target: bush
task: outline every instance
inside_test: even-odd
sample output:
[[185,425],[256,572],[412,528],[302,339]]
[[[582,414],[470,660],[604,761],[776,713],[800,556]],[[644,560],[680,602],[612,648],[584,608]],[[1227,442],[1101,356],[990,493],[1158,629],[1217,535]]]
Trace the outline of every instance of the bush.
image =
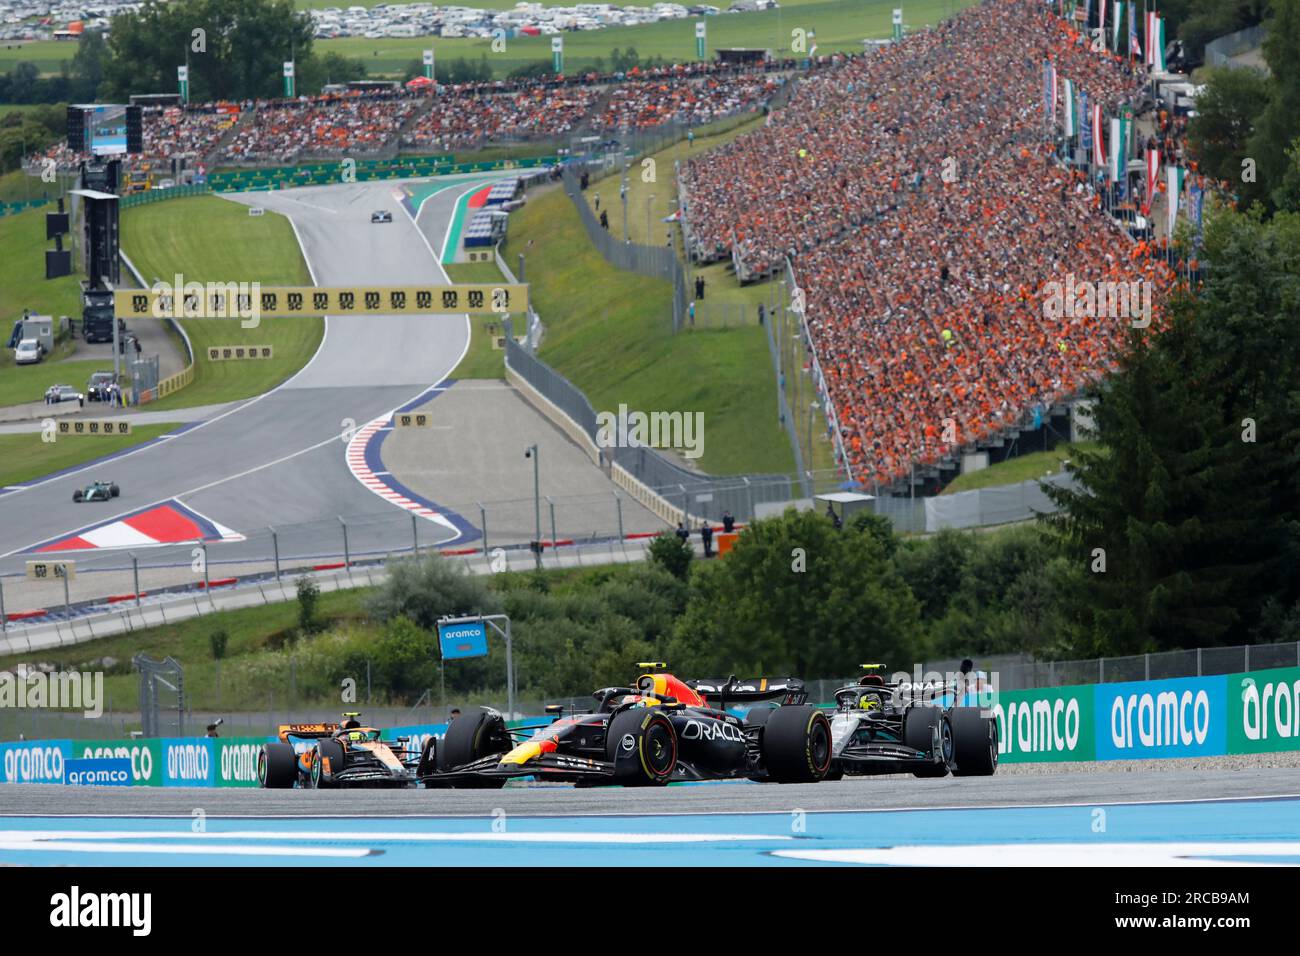
[[661,532],[650,542],[649,553],[651,561],[666,570],[677,578],[684,581],[687,579],[694,552],[688,541],[684,541],[675,534]]
[[417,560],[409,560],[392,564],[388,581],[382,586],[368,604],[368,611],[378,622],[387,622],[403,615],[421,629],[432,632],[440,617],[482,613],[498,613],[501,607],[500,597],[488,586],[485,579],[473,576],[461,567],[436,554]]
[[221,660],[225,658],[229,639],[229,633],[224,629],[219,629],[212,632],[209,636],[209,643],[213,660]]
[[318,585],[310,578],[303,576],[298,579],[296,589],[299,608],[299,629],[305,636],[315,633],[322,627],[317,615],[320,593]]

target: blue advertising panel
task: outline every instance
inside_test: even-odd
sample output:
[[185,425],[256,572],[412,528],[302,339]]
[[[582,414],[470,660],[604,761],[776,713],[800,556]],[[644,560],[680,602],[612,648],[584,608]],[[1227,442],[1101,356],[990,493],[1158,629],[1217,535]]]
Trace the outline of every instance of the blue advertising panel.
[[164,738],[162,742],[162,757],[164,769],[163,786],[214,786],[216,781],[216,752],[213,738]]
[[0,744],[0,781],[12,783],[61,783],[64,778],[64,763],[72,753],[72,742],[68,740],[50,740]]
[[64,761],[64,784],[74,786],[120,786],[129,787],[133,785],[133,776],[131,762],[129,758],[77,758]]
[[450,624],[439,624],[438,630],[442,659],[447,660],[488,656],[487,624],[481,621]]
[[1103,760],[1161,758],[1226,754],[1228,716],[1226,675],[1207,677],[1095,685],[1095,709],[1096,759]]

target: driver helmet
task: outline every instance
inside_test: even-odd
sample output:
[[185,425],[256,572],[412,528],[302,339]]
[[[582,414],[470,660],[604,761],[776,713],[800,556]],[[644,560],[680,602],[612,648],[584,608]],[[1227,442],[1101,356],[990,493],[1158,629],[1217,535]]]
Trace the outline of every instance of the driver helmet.
[[874,694],[863,694],[859,701],[859,709],[869,712],[874,711],[878,711],[882,709],[882,704],[878,695]]
[[365,734],[358,730],[352,730],[347,735],[347,740],[354,742],[360,742],[365,740]]

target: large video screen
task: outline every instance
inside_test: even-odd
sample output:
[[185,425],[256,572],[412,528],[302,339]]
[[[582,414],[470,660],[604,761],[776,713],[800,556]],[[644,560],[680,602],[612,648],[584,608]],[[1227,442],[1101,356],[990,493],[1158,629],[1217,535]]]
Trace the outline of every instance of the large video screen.
[[88,111],[86,117],[87,151],[96,156],[124,155],[127,151],[127,108],[122,105],[96,105]]

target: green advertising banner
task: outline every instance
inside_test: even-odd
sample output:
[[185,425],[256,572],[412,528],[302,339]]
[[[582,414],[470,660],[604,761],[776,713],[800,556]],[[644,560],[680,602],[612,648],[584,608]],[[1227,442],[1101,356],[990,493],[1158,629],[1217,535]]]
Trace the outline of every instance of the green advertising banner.
[[138,738],[129,740],[72,741],[71,759],[99,759],[124,758],[130,760],[132,775],[132,785],[137,786],[164,786],[165,766],[162,756],[162,741],[156,738]]
[[234,737],[214,739],[215,751],[214,769],[215,773],[215,786],[220,787],[257,787],[257,761],[262,744],[274,738],[266,737]]
[[1227,679],[1228,717],[1228,753],[1257,753],[1300,749],[1300,667],[1294,667],[1229,675]]
[[1061,687],[1057,688],[999,692],[993,709],[997,721],[1000,745],[1000,761],[1009,763],[1095,760],[1096,753],[1094,714],[1094,687]]

